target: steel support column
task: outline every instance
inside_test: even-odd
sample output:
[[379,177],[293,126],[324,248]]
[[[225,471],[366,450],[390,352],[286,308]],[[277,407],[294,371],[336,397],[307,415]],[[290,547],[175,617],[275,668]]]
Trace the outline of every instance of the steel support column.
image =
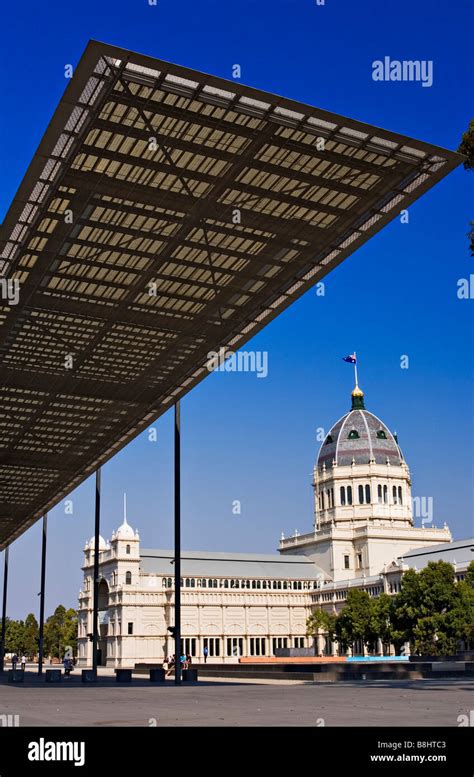
[[0,672],[4,672],[5,639],[6,641],[6,617],[7,597],[8,575],[9,553],[9,546],[6,546],[4,553],[4,569],[3,592],[2,617],[2,629],[0,647]]
[[92,649],[93,671],[97,673],[98,638],[99,630],[98,618],[99,590],[99,548],[100,526],[101,488],[101,470],[99,467],[96,471],[95,506],[95,524],[94,547],[93,593],[93,614],[92,633],[93,637],[92,641],[93,645]]
[[180,659],[182,650],[181,649],[181,527],[180,523],[181,519],[180,464],[180,401],[178,400],[175,404],[174,408],[175,412],[174,416],[175,420],[174,427],[174,555],[175,589],[174,593],[175,597],[175,615],[174,624],[175,630],[174,634],[175,640],[175,685],[181,684],[181,664]]
[[42,542],[41,565],[40,600],[39,627],[38,660],[38,674],[41,675],[43,670],[44,638],[44,620],[45,598],[46,559],[47,541],[47,512],[43,516]]

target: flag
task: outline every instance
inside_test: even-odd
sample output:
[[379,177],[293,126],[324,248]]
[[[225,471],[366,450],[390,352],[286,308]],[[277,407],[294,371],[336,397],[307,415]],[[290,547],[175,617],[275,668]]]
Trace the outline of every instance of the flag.
[[343,357],[343,361],[353,364],[355,364],[357,363],[357,359],[355,353],[354,354]]

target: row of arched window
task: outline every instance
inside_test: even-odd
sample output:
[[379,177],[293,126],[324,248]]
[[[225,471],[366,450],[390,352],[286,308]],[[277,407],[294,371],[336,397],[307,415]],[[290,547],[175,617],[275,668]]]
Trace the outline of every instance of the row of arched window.
[[[238,579],[202,578],[198,579],[194,578],[181,578],[181,587],[192,588],[198,587],[203,588],[247,589],[260,590],[306,590],[318,587],[318,581],[312,581],[262,580]],[[173,587],[174,583],[174,579],[170,577],[163,579],[163,586],[167,588]]]
[[[392,486],[392,504],[403,504],[403,494],[401,486]],[[388,504],[388,486],[379,484],[378,487],[378,504]]]
[[[331,488],[319,492],[318,497],[319,510],[334,507],[334,490]],[[359,504],[371,504],[371,488],[370,484],[360,484],[357,491]],[[340,486],[340,506],[353,505],[353,491],[352,486]],[[389,504],[389,495],[388,486],[380,484],[377,487],[378,504]],[[403,492],[401,486],[392,486],[392,504],[403,504]]]

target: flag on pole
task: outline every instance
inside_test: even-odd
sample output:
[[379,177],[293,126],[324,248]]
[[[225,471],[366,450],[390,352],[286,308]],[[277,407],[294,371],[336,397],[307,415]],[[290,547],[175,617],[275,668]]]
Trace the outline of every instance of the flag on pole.
[[357,358],[355,353],[351,354],[353,355],[350,355],[343,357],[343,361],[353,364],[356,364],[357,362]]

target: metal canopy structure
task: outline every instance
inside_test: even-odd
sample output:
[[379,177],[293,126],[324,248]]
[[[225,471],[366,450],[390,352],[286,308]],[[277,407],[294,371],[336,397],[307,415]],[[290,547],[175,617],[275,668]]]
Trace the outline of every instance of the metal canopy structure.
[[[208,352],[225,348],[234,351],[463,160],[457,154],[283,98],[108,45],[90,41],[63,96],[7,214],[0,233],[0,365],[0,545],[2,549],[144,429],[207,374]],[[4,300],[8,282],[19,282],[18,305]]]

